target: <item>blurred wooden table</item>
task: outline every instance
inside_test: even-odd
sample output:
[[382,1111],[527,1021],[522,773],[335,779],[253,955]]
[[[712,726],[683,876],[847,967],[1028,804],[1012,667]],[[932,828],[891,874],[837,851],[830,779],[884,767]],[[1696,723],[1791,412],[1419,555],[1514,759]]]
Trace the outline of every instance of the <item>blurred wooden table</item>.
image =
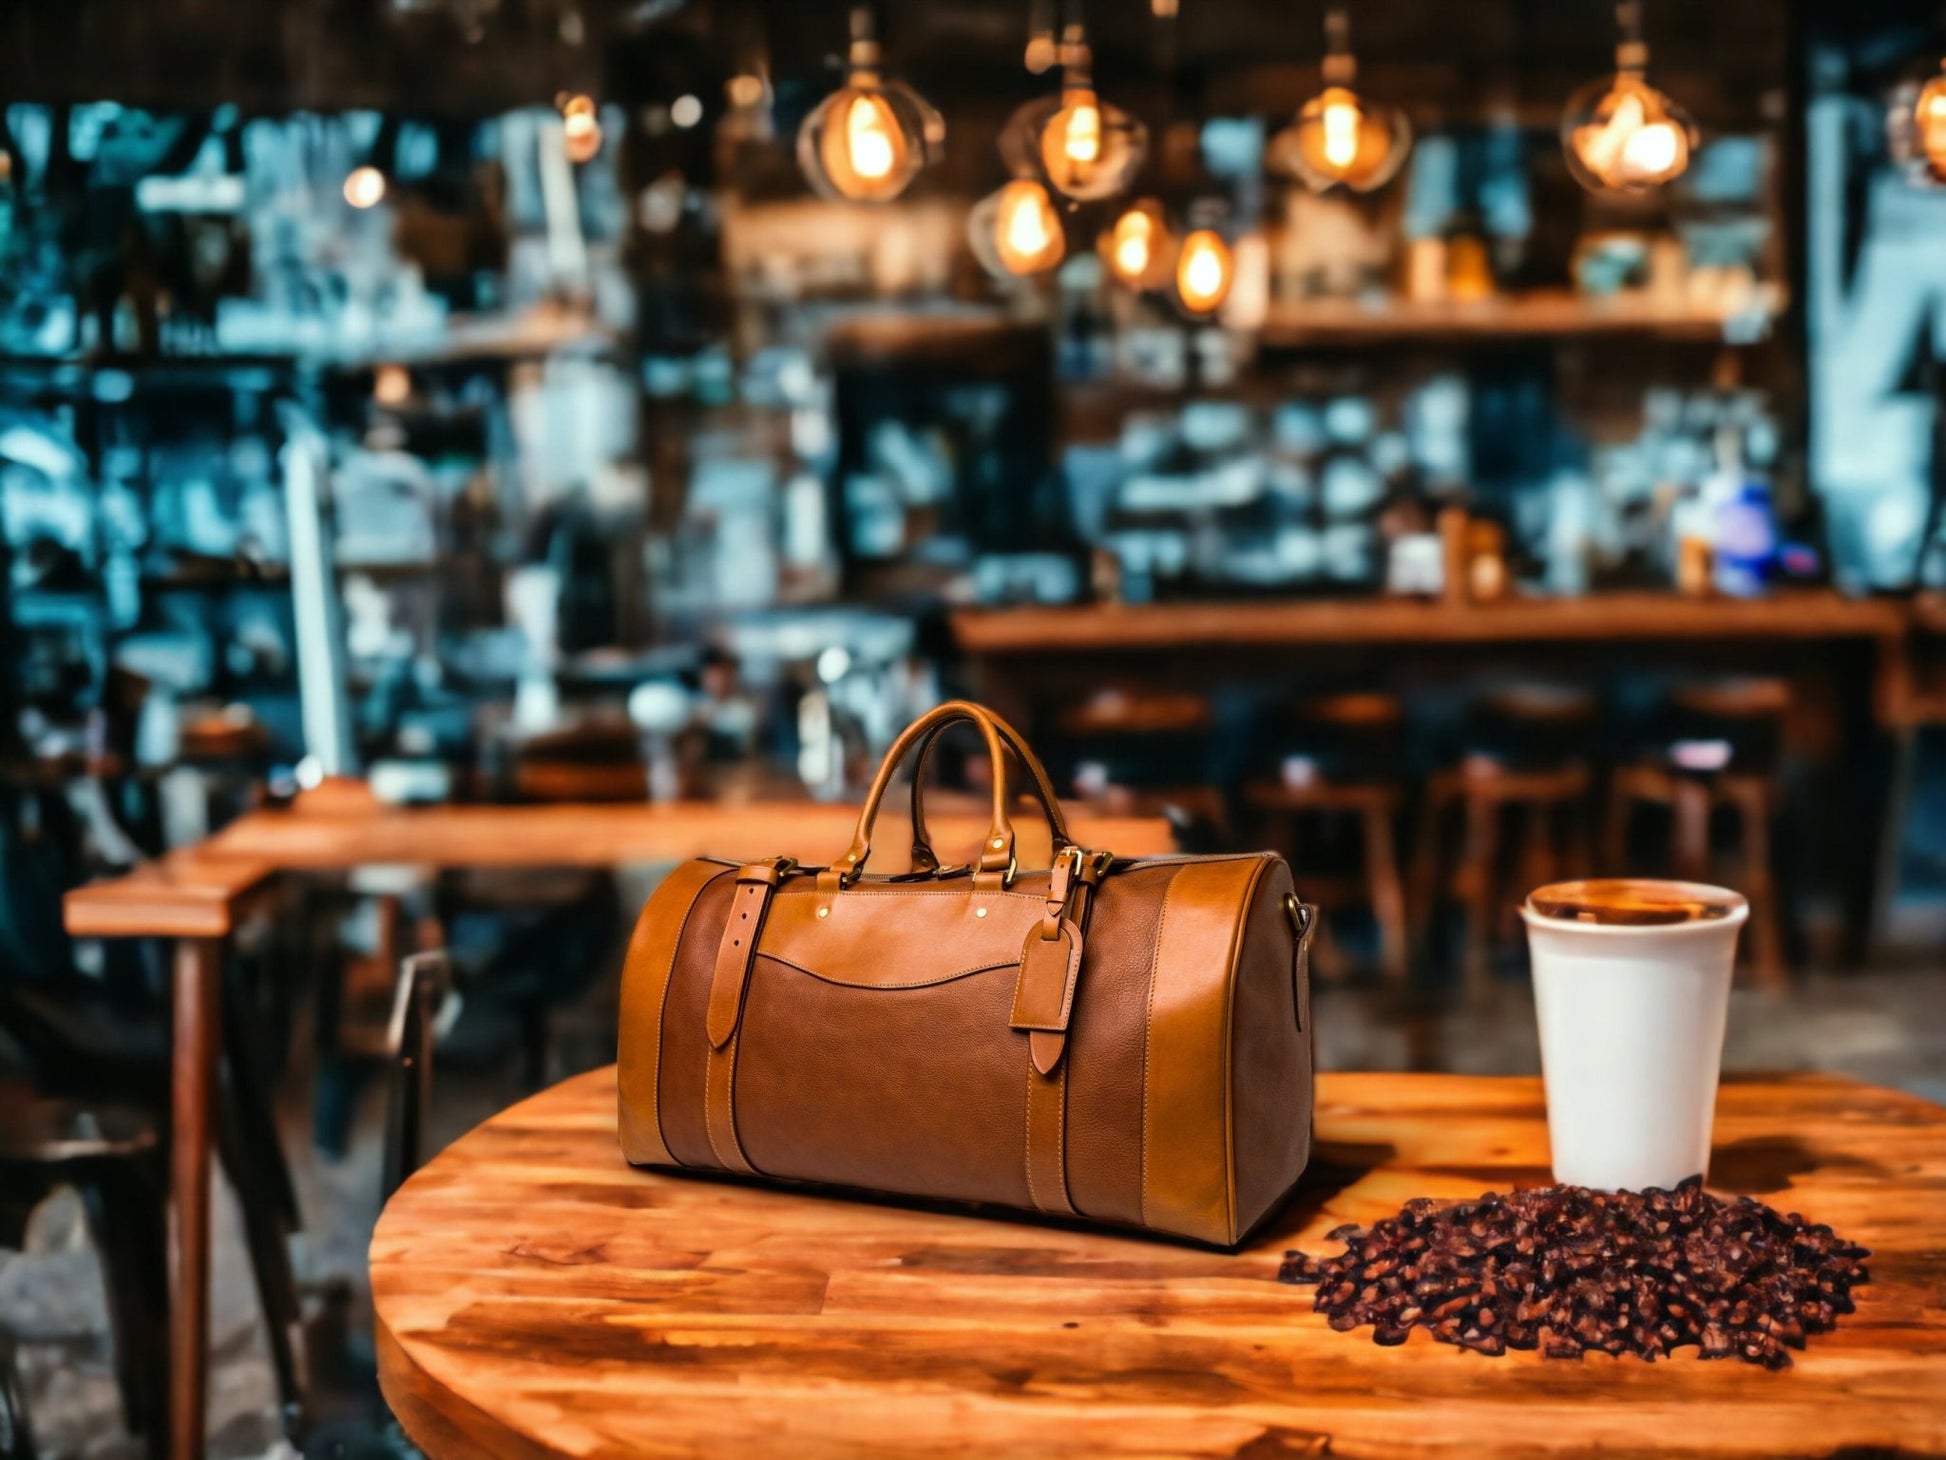
[[[216,1065],[221,971],[229,940],[256,898],[284,872],[344,871],[383,863],[445,868],[601,866],[676,861],[707,854],[754,858],[782,853],[810,861],[837,855],[848,845],[857,815],[856,807],[800,802],[394,807],[379,804],[355,782],[310,792],[290,809],[253,812],[207,840],[118,878],[78,888],[63,901],[66,929],[76,937],[158,937],[174,939],[171,1141],[171,1402],[168,1454],[181,1460],[203,1453],[208,1332],[210,1115]],[[1173,834],[1161,820],[1098,817],[1070,808],[1069,827],[1084,844],[1131,855],[1174,850]],[[980,842],[987,827],[986,815],[940,811],[930,817],[940,849]],[[1042,830],[1022,816],[1021,859],[1031,866]]]
[[1417,1334],[1397,1349],[1329,1330],[1306,1289],[1273,1281],[1285,1248],[1336,1249],[1322,1235],[1343,1221],[1369,1223],[1417,1195],[1456,1198],[1547,1181],[1544,1112],[1539,1080],[1357,1073],[1320,1076],[1317,1156],[1296,1199],[1259,1238],[1234,1257],[1146,1239],[641,1172],[626,1166],[616,1146],[613,1068],[578,1077],[493,1117],[425,1166],[388,1203],[370,1246],[381,1387],[411,1439],[433,1456],[830,1455],[1442,1455],[1938,1453],[1946,1447],[1946,1111],[1910,1096],[1816,1075],[1726,1083],[1719,1101],[1712,1183],[1830,1223],[1876,1252],[1856,1311],[1780,1374],[1684,1352],[1668,1362],[1475,1355]]

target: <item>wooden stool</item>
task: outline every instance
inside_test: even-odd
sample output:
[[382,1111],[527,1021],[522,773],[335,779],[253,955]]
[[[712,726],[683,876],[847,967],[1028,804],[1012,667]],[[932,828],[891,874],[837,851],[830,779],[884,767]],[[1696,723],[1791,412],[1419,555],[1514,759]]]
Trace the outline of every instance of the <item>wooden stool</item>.
[[1671,741],[1654,757],[1617,769],[1611,783],[1603,830],[1603,863],[1618,872],[1628,864],[1628,834],[1636,811],[1646,804],[1666,809],[1670,818],[1666,873],[1685,880],[1713,882],[1711,830],[1718,813],[1726,813],[1737,822],[1737,860],[1729,880],[1750,901],[1750,964],[1759,984],[1775,989],[1787,982],[1769,834],[1782,796],[1775,768],[1783,720],[1791,702],[1788,683],[1772,679],[1740,679],[1681,687],[1669,696]]
[[[1475,726],[1485,746],[1466,755],[1459,766],[1432,774],[1426,788],[1424,823],[1414,853],[1410,901],[1421,930],[1429,929],[1441,890],[1462,908],[1464,923],[1461,959],[1462,978],[1470,991],[1484,988],[1494,938],[1508,941],[1517,935],[1517,896],[1535,887],[1587,870],[1588,858],[1587,807],[1593,778],[1579,748],[1598,718],[1595,700],[1583,691],[1547,686],[1524,686],[1489,694],[1476,705]],[[1519,893],[1514,896],[1503,872],[1503,833],[1512,815],[1520,822],[1512,872]],[[1460,821],[1457,855],[1442,877],[1441,845],[1450,821]]]
[[[1378,929],[1378,968],[1388,980],[1403,981],[1408,971],[1409,947],[1404,890],[1398,863],[1394,828],[1404,800],[1402,783],[1381,768],[1396,765],[1403,712],[1396,697],[1373,693],[1343,693],[1304,701],[1281,716],[1295,745],[1322,750],[1309,774],[1248,785],[1244,797],[1277,847],[1290,859],[1304,897],[1328,913],[1347,907],[1369,906]],[[1332,876],[1304,863],[1303,822],[1358,827],[1362,844],[1362,873]],[[1328,923],[1320,927],[1316,955],[1322,973],[1336,976],[1338,960],[1334,945],[1327,940]]]
[[1076,774],[1071,790],[1082,803],[1102,814],[1165,817],[1193,844],[1199,839],[1227,845],[1231,836],[1230,809],[1221,789],[1206,782],[1183,781],[1155,772],[1156,763],[1174,768],[1198,756],[1213,719],[1207,698],[1200,694],[1171,692],[1152,693],[1106,689],[1064,712],[1057,721],[1060,732],[1075,748],[1078,768],[1092,761],[1103,762],[1101,778]]

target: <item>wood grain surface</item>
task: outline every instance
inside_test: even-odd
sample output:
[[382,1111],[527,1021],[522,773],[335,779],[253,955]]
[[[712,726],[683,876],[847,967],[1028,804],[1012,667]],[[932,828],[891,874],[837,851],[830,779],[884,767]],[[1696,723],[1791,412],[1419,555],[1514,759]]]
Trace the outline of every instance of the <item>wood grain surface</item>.
[[1946,1108],[1848,1081],[1814,1075],[1726,1083],[1719,1102],[1712,1184],[1827,1222],[1876,1251],[1857,1312],[1780,1373],[1701,1359],[1546,1361],[1529,1352],[1492,1359],[1414,1337],[1398,1349],[1332,1331],[1310,1310],[1311,1292],[1273,1281],[1284,1248],[1336,1249],[1322,1234],[1342,1221],[1370,1222],[1415,1196],[1460,1197],[1546,1181],[1544,1109],[1538,1080],[1344,1074],[1319,1078],[1318,1153],[1297,1198],[1237,1256],[1048,1224],[845,1200],[629,1169],[616,1150],[613,1070],[575,1078],[488,1121],[422,1169],[387,1205],[370,1248],[382,1385],[409,1434],[433,1456],[834,1455],[1556,1455],[1569,1453],[1760,1455],[1946,1452]]

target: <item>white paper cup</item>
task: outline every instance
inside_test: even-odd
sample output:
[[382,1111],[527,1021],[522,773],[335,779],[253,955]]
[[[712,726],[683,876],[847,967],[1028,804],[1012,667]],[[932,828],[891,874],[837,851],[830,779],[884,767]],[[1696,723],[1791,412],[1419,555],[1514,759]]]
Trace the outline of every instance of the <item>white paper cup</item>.
[[[1553,1173],[1558,1182],[1608,1190],[1671,1188],[1690,1176],[1706,1175],[1737,932],[1748,916],[1748,902],[1734,891],[1695,883],[1616,879],[1551,885],[1533,892],[1521,909],[1528,930],[1546,1095]],[[1624,924],[1546,915],[1538,907],[1580,901],[1601,903],[1619,896],[1647,909],[1690,902],[1721,908],[1720,915],[1680,922]]]

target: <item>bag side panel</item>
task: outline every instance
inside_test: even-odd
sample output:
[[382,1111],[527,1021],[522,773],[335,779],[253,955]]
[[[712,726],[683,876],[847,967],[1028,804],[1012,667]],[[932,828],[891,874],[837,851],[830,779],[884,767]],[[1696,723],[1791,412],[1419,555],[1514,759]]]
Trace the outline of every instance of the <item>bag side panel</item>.
[[1167,890],[1178,868],[1166,866],[1119,873],[1103,881],[1090,914],[1067,1051],[1066,1171],[1072,1203],[1083,1216],[1134,1224],[1142,1221],[1143,1070],[1150,980],[1158,927]]
[[664,1139],[659,1074],[663,1053],[662,1032],[666,991],[675,967],[679,944],[695,941],[685,936],[697,898],[731,870],[719,864],[697,860],[678,865],[660,883],[645,904],[632,933],[623,970],[618,1028],[619,1135],[626,1159],[637,1164],[669,1164],[674,1158]]
[[1231,1027],[1235,968],[1248,907],[1266,870],[1276,859],[1268,855],[1185,862],[1169,885],[1157,934],[1149,992],[1144,1077],[1142,1222],[1158,1230],[1217,1244],[1233,1244],[1237,1236],[1231,1153]]
[[1313,1073],[1311,1029],[1298,1027],[1301,991],[1309,969],[1298,964],[1297,935],[1283,901],[1293,888],[1288,868],[1280,859],[1262,880],[1249,912],[1235,976],[1235,1011],[1232,1023],[1231,1071],[1237,1232],[1239,1239],[1271,1212],[1298,1180],[1308,1159],[1311,1140]]

